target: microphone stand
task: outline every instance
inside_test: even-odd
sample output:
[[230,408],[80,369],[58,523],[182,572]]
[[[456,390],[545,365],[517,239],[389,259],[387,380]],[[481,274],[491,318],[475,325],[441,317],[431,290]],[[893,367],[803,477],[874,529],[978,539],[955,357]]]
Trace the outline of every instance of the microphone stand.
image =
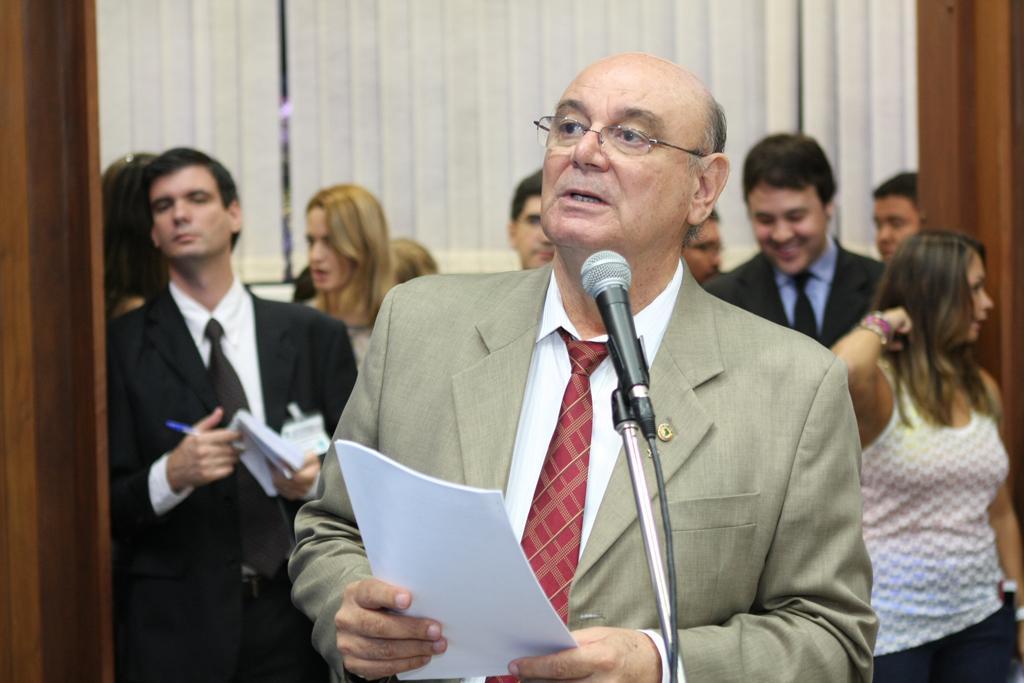
[[[618,377],[618,387],[612,394],[612,422],[622,438],[629,468],[637,513],[652,585],[654,590],[671,683],[676,683],[679,670],[678,634],[676,630],[677,616],[675,608],[676,572],[665,484],[656,443],[656,420],[648,392],[650,384],[648,369],[643,350],[637,337],[628,295],[632,276],[627,261],[622,255],[609,251],[600,251],[590,256],[581,269],[581,282],[585,291],[594,298],[608,334],[608,349]],[[659,494],[662,522],[665,529],[665,553],[668,562],[663,560],[652,512],[651,499],[645,477],[640,446],[640,436],[647,440]]]
[[652,584],[655,592],[659,621],[665,644],[667,664],[671,668],[669,680],[675,682],[677,678],[677,657],[673,657],[673,653],[679,653],[676,646],[677,634],[671,626],[676,621],[670,618],[674,606],[670,602],[665,570],[650,503],[651,499],[645,478],[639,438],[641,434],[640,425],[634,417],[632,409],[625,399],[620,388],[612,392],[612,416],[615,429],[620,433],[626,454],[644,547]]

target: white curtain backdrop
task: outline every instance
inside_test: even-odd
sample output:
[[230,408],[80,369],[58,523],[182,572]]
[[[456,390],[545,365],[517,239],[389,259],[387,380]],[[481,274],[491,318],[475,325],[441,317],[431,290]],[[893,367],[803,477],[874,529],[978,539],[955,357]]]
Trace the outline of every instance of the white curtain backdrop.
[[[289,149],[296,269],[305,264],[303,207],[319,187],[342,182],[360,183],[381,197],[395,236],[410,236],[429,246],[447,272],[516,267],[505,233],[509,201],[516,182],[539,167],[542,158],[531,121],[549,112],[574,73],[601,56],[628,50],[648,51],[686,65],[702,77],[727,111],[733,174],[720,203],[729,266],[754,250],[739,183],[744,153],[766,133],[801,130],[818,138],[833,164],[840,188],[833,228],[846,246],[869,253],[872,248],[871,189],[893,173],[917,167],[916,0],[561,0],[286,0],[284,14],[290,115]],[[280,221],[282,203],[279,136],[280,49],[278,3],[235,0],[98,0],[102,152],[105,163],[128,151],[192,144],[211,151],[233,170],[241,185],[246,224],[238,258],[245,279],[275,279],[283,270]]]
[[132,151],[158,152],[176,146],[194,146],[216,157],[232,172],[242,200],[244,225],[234,256],[242,278],[249,281],[279,280],[283,277],[282,234],[282,157],[280,141],[280,23],[277,2],[241,0],[97,0],[97,21],[101,148],[103,166]]

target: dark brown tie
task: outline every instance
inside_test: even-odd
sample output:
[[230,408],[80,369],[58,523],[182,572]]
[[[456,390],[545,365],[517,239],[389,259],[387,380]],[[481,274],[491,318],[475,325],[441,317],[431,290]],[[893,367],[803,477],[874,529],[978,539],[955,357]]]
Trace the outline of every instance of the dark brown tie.
[[[293,542],[290,528],[279,498],[268,496],[245,465],[239,464],[236,468],[238,486],[239,510],[242,550],[242,563],[249,566],[262,576],[269,578],[274,576],[289,553]],[[208,373],[216,395],[224,411],[225,421],[229,421],[238,409],[248,409],[248,402],[240,379],[225,355],[221,343],[224,331],[219,322],[211,317],[204,332],[211,343],[211,350]]]

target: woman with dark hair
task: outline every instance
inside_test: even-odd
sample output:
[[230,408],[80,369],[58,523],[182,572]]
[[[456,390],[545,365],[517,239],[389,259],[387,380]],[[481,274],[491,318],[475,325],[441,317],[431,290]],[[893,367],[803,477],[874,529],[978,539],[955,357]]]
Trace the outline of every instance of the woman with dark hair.
[[148,201],[142,181],[143,169],[156,155],[141,153],[127,155],[112,163],[103,173],[102,188],[104,223],[104,282],[106,319],[111,319],[140,306],[149,298],[164,288],[167,283],[167,267],[162,255],[153,245],[150,236],[152,221]]
[[[1019,528],[1006,483],[1008,459],[998,431],[999,387],[974,359],[974,343],[993,303],[985,290],[985,253],[982,244],[964,235],[937,231],[912,236],[898,248],[881,280],[875,302],[877,311],[866,316],[859,327],[838,341],[832,350],[848,364],[850,390],[861,436],[864,537],[874,566],[872,605],[881,620],[875,651],[875,682],[1006,681],[1014,645],[1014,611],[1001,598],[1001,583],[1006,577],[1021,585],[1022,563]],[[1021,635],[1017,629],[1016,648],[1021,650]]]
[[367,349],[371,330],[385,295],[394,283],[388,227],[383,210],[374,195],[359,185],[343,184],[320,189],[310,200],[306,209],[310,273],[317,293],[314,302],[315,307],[347,324],[357,363],[361,363]]

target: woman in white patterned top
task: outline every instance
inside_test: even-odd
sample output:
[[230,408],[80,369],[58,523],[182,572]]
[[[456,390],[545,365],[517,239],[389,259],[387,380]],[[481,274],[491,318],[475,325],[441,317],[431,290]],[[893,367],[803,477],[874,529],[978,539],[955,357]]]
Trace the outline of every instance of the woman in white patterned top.
[[993,379],[975,361],[973,348],[992,303],[985,290],[984,247],[965,235],[937,231],[918,234],[899,247],[882,279],[876,297],[876,310],[832,348],[849,367],[849,385],[861,435],[864,536],[874,566],[873,606],[881,619],[875,654],[875,682],[1001,682],[1007,679],[1012,651],[1024,650],[1024,630],[1014,628],[1014,611],[1002,601],[1001,583],[1005,577],[1021,584],[1023,564],[1018,522],[1005,483],[1009,461],[998,434],[999,390]]

